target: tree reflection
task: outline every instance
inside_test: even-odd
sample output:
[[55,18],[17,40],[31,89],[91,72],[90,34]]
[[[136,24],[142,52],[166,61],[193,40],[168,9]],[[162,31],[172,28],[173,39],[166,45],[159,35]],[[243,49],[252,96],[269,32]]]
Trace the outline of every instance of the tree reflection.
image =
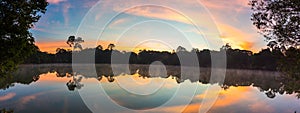
[[77,73],[73,73],[75,74],[72,74],[72,80],[69,80],[66,84],[68,88],[70,91],[74,91],[76,89],[74,88],[81,89],[84,85],[81,83],[80,83],[83,77],[81,76],[80,75],[77,79],[76,76],[77,78]]
[[10,109],[11,110],[8,110],[4,108],[0,110],[1,112],[2,113],[14,113],[14,110]]
[[271,91],[267,91],[265,94],[268,96],[266,97],[273,98],[276,96],[276,95],[274,91],[273,90],[269,90]]
[[114,80],[113,76],[107,76],[107,80],[110,82],[114,82],[115,78]]
[[[166,78],[171,77],[179,84],[183,83],[186,79],[192,82],[199,82],[203,84],[219,84],[222,89],[226,90],[231,88],[229,87],[247,86],[251,86],[259,88],[261,92],[266,94],[266,96],[270,98],[274,98],[278,95],[289,94],[296,94],[298,99],[300,96],[300,81],[295,79],[283,78],[286,76],[281,76],[281,74],[277,72],[268,71],[248,70],[243,70],[227,69],[226,73],[226,77],[223,84],[210,81],[211,68],[202,68],[200,73],[199,78],[191,76],[186,72],[180,72],[180,67],[174,66],[166,66],[167,75],[160,75],[150,76],[149,71],[149,65],[129,65],[129,72],[122,72],[121,69],[114,74],[110,65],[96,65],[96,71],[98,76],[92,78],[94,78],[101,82],[102,78],[106,78],[108,82],[115,82],[115,77],[126,74],[131,75],[137,75],[144,79],[157,77]],[[50,73],[48,72],[55,73],[58,78],[64,77],[71,78],[69,81],[66,81],[66,85],[70,91],[74,91],[75,89],[79,89],[83,87],[83,84],[80,83],[83,77],[87,78],[91,78],[90,76],[85,76],[85,74],[72,72],[72,65],[43,65],[39,66],[37,65],[33,66],[24,66],[15,72],[13,76],[5,78],[0,78],[0,89],[8,89],[9,87],[13,87],[15,83],[28,84],[39,80],[41,74]],[[118,71],[118,66],[117,70]]]

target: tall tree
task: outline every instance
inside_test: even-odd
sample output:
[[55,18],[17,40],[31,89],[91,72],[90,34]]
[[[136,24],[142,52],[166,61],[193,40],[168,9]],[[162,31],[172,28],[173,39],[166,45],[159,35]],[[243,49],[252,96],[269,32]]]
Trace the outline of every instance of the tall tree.
[[300,70],[299,72],[300,57],[298,56],[298,52],[297,47],[299,50],[300,44],[300,0],[250,0],[250,4],[252,7],[253,12],[251,20],[253,21],[253,23],[260,31],[264,36],[268,42],[268,46],[272,48],[272,51],[282,50],[285,52],[285,56],[281,58],[283,58],[279,63],[279,69],[283,72],[289,77],[300,80]]
[[96,48],[96,49],[101,50],[103,50],[103,46],[102,45],[98,45]]
[[111,43],[111,44],[108,45],[107,49],[110,50],[114,50],[112,49],[116,46],[115,45]]
[[44,0],[1,0],[0,3],[0,52],[0,76],[5,74],[11,71],[20,63],[26,58],[36,51],[37,47],[34,44],[34,38],[28,30],[34,26],[33,24],[39,20],[42,14],[46,12],[46,8],[49,3]]
[[187,51],[186,48],[182,47],[183,46],[178,46],[176,50],[176,52],[184,51],[185,53]]
[[250,3],[252,11],[253,11],[251,20],[252,20],[254,25],[256,26],[266,39],[269,43],[268,46],[273,47],[287,48],[293,46],[291,47],[296,47],[300,45],[300,1],[298,0],[250,0]]
[[73,45],[74,50],[78,49],[81,50],[83,49],[80,43],[83,43],[85,41],[80,37],[75,38],[75,36],[69,36],[67,42],[66,42],[71,48]]

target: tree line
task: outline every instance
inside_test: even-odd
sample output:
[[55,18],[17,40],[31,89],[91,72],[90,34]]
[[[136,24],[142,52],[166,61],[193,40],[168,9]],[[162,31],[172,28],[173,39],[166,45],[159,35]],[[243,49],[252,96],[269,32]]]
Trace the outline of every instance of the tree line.
[[[94,48],[88,48],[77,51],[68,50],[61,48],[57,48],[56,53],[54,54],[39,51],[27,59],[24,63],[27,64],[33,64],[56,63],[72,63],[72,54],[78,54],[75,56],[86,55],[95,55],[95,62],[91,62],[87,59],[82,61],[81,63],[111,64],[111,59],[112,53],[117,56],[121,58],[126,58],[126,56],[129,56],[128,62],[124,63],[137,64],[150,64],[155,61],[159,61],[166,65],[181,65],[180,61],[178,57],[179,54],[184,55],[191,55],[195,53],[197,55],[200,67],[211,67],[211,54],[222,54],[221,51],[226,51],[227,68],[236,69],[246,69],[269,70],[276,70],[280,67],[285,67],[285,64],[281,62],[288,62],[288,64],[292,64],[291,60],[299,54],[299,49],[291,48],[287,50],[283,53],[280,49],[273,49],[269,48],[263,49],[257,53],[254,53],[248,50],[234,49],[228,44],[221,47],[219,51],[206,49],[201,50],[194,48],[188,52],[184,47],[180,46],[175,50],[171,51],[173,52],[165,51],[141,50],[138,53],[132,52],[121,51],[113,49],[116,46],[113,44],[109,44],[106,50],[100,45]],[[122,64],[123,62],[114,61],[114,63],[118,63]],[[292,58],[286,58],[290,56]]]

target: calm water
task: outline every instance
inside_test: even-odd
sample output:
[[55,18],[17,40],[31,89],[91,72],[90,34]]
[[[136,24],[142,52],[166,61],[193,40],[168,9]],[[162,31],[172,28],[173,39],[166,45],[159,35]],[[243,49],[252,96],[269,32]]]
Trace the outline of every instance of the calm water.
[[[221,89],[217,99],[208,112],[215,113],[225,112],[238,113],[265,113],[269,112],[282,113],[289,113],[300,112],[300,103],[298,91],[285,90],[284,88],[286,85],[281,81],[279,73],[263,71],[231,70],[227,70],[226,77],[224,83],[209,83],[209,69],[201,69],[200,78],[196,79],[192,77],[180,77],[180,68],[171,66],[166,68],[167,76],[156,76],[147,74],[149,67],[140,65],[134,65],[130,68],[130,72],[113,75],[111,68],[107,65],[99,65],[96,67],[98,76],[94,77],[89,76],[79,73],[73,73],[71,65],[24,65],[10,78],[5,78],[0,88],[0,109],[4,108],[15,112],[24,113],[32,113],[36,112],[47,113],[82,113],[93,112],[89,108],[103,107],[103,112],[108,112],[105,110],[110,110],[110,112],[127,112],[123,109],[131,109],[140,112],[143,110],[154,110],[150,112],[176,112],[181,110],[185,106],[184,101],[190,99],[189,105],[185,108],[183,112],[198,112],[200,108],[204,106],[203,102],[204,98],[213,98],[205,93],[206,89],[212,86],[217,87]],[[178,98],[171,104],[166,104],[175,97]],[[71,84],[77,84],[76,87]],[[195,96],[190,96],[191,93]]]

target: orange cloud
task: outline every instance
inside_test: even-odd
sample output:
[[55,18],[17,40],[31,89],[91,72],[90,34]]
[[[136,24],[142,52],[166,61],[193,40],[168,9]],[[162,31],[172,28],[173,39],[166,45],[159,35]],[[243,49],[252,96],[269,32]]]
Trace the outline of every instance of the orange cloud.
[[[221,91],[218,98],[215,103],[212,107],[212,109],[216,109],[220,108],[223,109],[230,106],[235,105],[239,103],[246,103],[250,102],[247,107],[252,111],[255,112],[271,113],[275,111],[274,110],[271,106],[267,105],[264,101],[260,101],[259,98],[258,99],[256,95],[253,95],[253,90],[257,90],[250,87],[243,87],[239,86],[241,87],[230,87],[229,89]],[[204,94],[201,94],[195,97],[200,99],[204,98]],[[209,98],[210,97],[205,97],[205,98]]]
[[[253,90],[249,87],[231,87],[231,88],[227,90],[223,90],[219,93],[219,97],[218,98],[213,106],[213,107],[217,108],[218,107],[223,107],[231,105],[237,103],[241,101],[249,100],[249,97],[252,95],[245,95],[245,93],[250,92],[248,91]],[[195,98],[201,99],[206,98],[210,98],[209,95],[201,94],[199,96],[198,94]]]
[[243,43],[239,44],[241,48],[248,49],[249,49],[253,48],[254,44],[255,43],[244,41],[246,42],[241,42]]
[[226,43],[230,43],[233,47],[233,48],[237,48],[250,50],[253,49],[254,43],[252,42],[253,40],[253,34],[250,34],[243,31],[230,25],[226,24],[218,23],[217,25],[221,32],[220,38],[222,38]]
[[198,104],[190,104],[184,109],[183,113],[194,113],[199,112],[200,106],[199,102]]

